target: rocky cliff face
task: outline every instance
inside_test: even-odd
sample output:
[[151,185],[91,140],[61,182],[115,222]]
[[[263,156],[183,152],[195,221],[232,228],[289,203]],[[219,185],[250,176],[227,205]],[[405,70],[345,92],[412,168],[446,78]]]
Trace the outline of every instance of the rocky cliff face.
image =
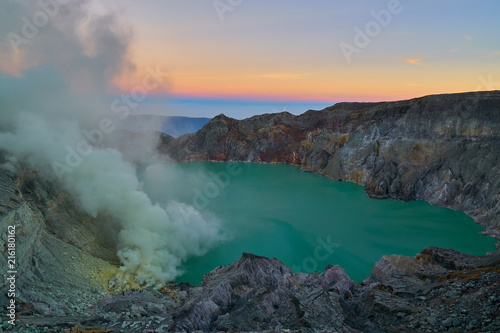
[[[137,290],[116,293],[107,289],[107,282],[117,270],[112,231],[101,228],[110,226],[109,216],[90,217],[56,184],[29,170],[17,173],[0,168],[0,246],[3,250],[0,260],[3,275],[7,270],[7,228],[16,225],[17,307],[16,327],[9,326],[1,313],[0,332],[77,332],[98,329],[114,332],[214,332],[218,331],[317,332],[500,332],[500,253],[479,257],[461,254],[453,250],[427,248],[415,257],[387,256],[375,264],[371,276],[356,285],[339,266],[328,266],[322,274],[295,273],[277,260],[246,254],[233,264],[215,269],[205,276],[200,286],[181,284],[167,285],[159,289]],[[487,227],[488,233],[498,236],[499,210],[499,182],[497,161],[500,150],[500,92],[433,96],[407,101],[388,103],[345,103],[320,111],[310,111],[301,116],[287,114],[263,115],[240,121],[221,116],[215,118],[198,133],[164,141],[160,149],[178,160],[230,160],[292,164],[337,179],[352,181],[366,186],[369,194],[378,198],[424,199],[436,204],[463,210]],[[8,283],[4,275],[1,285],[0,306],[6,307]]]
[[321,111],[309,111],[299,116],[286,113],[262,115],[239,121],[222,115],[216,117],[197,133],[185,135],[163,146],[161,150],[176,160],[203,160],[283,163],[300,166],[305,170],[319,173],[334,179],[349,181],[363,185],[370,196],[378,198],[391,198],[405,200],[425,200],[435,205],[448,207],[466,212],[487,229],[486,233],[500,240],[500,91],[429,96],[405,101],[381,103],[340,103]]
[[[108,295],[106,274],[110,275],[117,269],[108,262],[117,261],[112,243],[105,237],[107,233],[100,227],[101,221],[92,218],[80,210],[75,202],[68,195],[54,184],[40,177],[34,172],[26,172],[15,174],[3,169],[0,172],[0,247],[2,251],[0,258],[0,264],[2,279],[1,285],[0,304],[4,307],[9,301],[7,291],[9,283],[6,278],[10,276],[7,262],[8,234],[9,227],[15,227],[15,244],[16,298],[18,309],[17,313],[21,315],[35,313],[46,316],[60,316],[77,313],[95,304],[96,298]],[[2,311],[2,317],[7,313]]]

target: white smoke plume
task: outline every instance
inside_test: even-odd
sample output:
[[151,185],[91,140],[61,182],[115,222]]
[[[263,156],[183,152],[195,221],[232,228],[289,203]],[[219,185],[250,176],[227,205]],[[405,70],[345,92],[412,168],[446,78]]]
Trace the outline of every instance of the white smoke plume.
[[[119,234],[118,255],[122,263],[116,282],[134,281],[142,285],[156,286],[172,280],[179,275],[182,262],[192,255],[202,255],[221,238],[218,223],[212,219],[206,219],[192,207],[172,201],[162,205],[155,203],[142,191],[135,164],[125,158],[137,154],[118,151],[103,144],[103,137],[113,137],[114,123],[126,115],[120,105],[111,103],[106,96],[112,89],[111,80],[125,70],[133,70],[133,65],[127,60],[132,32],[112,13],[96,15],[89,8],[93,2],[64,0],[22,1],[0,0],[0,147],[9,157],[8,168],[18,168],[25,165],[61,183],[76,199],[85,211],[94,216],[101,214],[119,219],[122,228]],[[142,160],[143,166],[160,162],[153,154],[155,142],[149,142],[150,151],[147,160]]]

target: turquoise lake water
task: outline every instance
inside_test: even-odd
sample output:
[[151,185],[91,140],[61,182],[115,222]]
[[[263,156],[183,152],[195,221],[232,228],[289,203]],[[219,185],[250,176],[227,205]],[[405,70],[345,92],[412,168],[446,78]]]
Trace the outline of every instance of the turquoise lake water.
[[176,280],[199,284],[203,275],[218,266],[233,263],[245,252],[279,259],[296,272],[322,272],[328,264],[341,265],[353,280],[358,282],[369,276],[374,263],[384,255],[396,254],[414,256],[424,248],[430,246],[455,249],[461,252],[482,256],[488,251],[494,251],[495,239],[480,235],[483,228],[475,224],[472,219],[463,213],[449,209],[432,206],[426,202],[407,202],[369,199],[360,185],[332,180],[320,175],[302,172],[299,168],[285,165],[237,163],[188,162],[165,166],[164,175],[176,175],[159,183],[154,181],[154,173],[145,178],[144,187],[149,196],[158,202],[173,199],[194,205],[205,215],[219,219],[229,239],[209,251],[206,255],[189,259],[184,266],[185,274]]

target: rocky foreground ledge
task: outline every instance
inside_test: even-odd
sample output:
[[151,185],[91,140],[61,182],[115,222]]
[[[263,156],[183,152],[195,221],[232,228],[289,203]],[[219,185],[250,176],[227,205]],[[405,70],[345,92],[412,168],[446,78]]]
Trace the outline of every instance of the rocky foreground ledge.
[[101,298],[95,305],[83,311],[56,317],[35,315],[21,316],[19,326],[13,332],[63,332],[72,328],[74,332],[83,332],[76,329],[105,329],[109,332],[253,332],[257,331],[274,332],[500,332],[500,255],[477,257],[461,254],[455,251],[436,248],[427,248],[415,257],[387,256],[375,264],[372,275],[362,283],[356,284],[351,280],[340,266],[328,266],[322,274],[294,273],[280,261],[245,253],[240,259],[230,265],[216,268],[205,276],[200,286],[185,284],[170,285],[158,290],[134,290]]
[[[3,312],[0,332],[95,332],[100,329],[114,332],[313,332],[500,332],[500,254],[492,254],[480,257],[461,254],[453,250],[427,248],[415,257],[387,256],[375,264],[372,274],[363,283],[355,284],[339,266],[328,266],[322,274],[295,273],[278,260],[245,254],[233,264],[215,269],[205,276],[200,286],[185,284],[169,285],[159,289],[134,290],[116,294],[107,290],[107,281],[114,269],[112,252],[96,235],[101,233],[98,221],[83,213],[61,189],[31,173],[16,175],[0,172],[0,247],[4,247],[7,225],[18,225],[18,269],[22,274],[17,281],[18,317],[14,329],[8,326]],[[4,312],[7,301],[8,284],[1,286],[0,303]],[[1,253],[0,267],[6,267],[5,253]]]

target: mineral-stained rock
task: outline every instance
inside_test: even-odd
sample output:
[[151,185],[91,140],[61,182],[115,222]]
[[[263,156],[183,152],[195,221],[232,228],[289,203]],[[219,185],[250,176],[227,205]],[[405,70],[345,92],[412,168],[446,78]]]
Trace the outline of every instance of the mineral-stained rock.
[[[46,326],[62,328],[71,327],[108,329],[112,332],[145,332],[149,329],[158,332],[191,332],[195,331],[212,332],[226,331],[239,332],[274,332],[279,331],[304,332],[423,332],[429,330],[439,331],[452,328],[456,331],[465,332],[473,328],[494,332],[500,330],[500,321],[498,317],[500,294],[500,266],[497,261],[499,255],[492,256],[492,265],[481,266],[483,258],[471,261],[472,257],[444,249],[428,248],[415,257],[389,256],[382,259],[374,267],[384,267],[382,276],[376,268],[371,277],[359,284],[353,283],[338,266],[328,266],[322,274],[294,273],[279,261],[246,253],[233,264],[216,268],[205,276],[201,285],[192,287],[187,284],[170,285],[159,290],[132,290],[101,298],[81,316],[22,316],[23,321],[32,324],[32,331],[37,332],[38,327]],[[441,258],[454,262],[463,269],[450,268]],[[409,286],[405,291],[404,282]]]
[[465,212],[486,228],[486,233],[500,240],[500,91],[427,96],[405,101],[381,103],[340,103],[320,111],[309,111],[299,116],[283,113],[261,115],[242,120],[235,120],[222,115],[216,117],[197,133],[185,135],[162,146],[160,150],[175,160],[199,160],[240,161],[290,164],[336,179],[354,182],[365,186],[368,195],[378,198],[392,198],[406,200],[425,200],[434,205],[450,207]]
[[[39,177],[36,173],[28,173],[14,174],[5,170],[0,170],[0,248],[7,249],[9,225],[15,227],[15,252],[16,290],[19,313],[63,316],[68,314],[81,313],[95,303],[96,298],[108,294],[102,273],[116,268],[107,261],[115,259],[114,250],[106,247],[100,239],[100,229],[98,221],[85,214],[67,194],[52,183]],[[0,305],[5,305],[9,300],[6,293],[7,285],[7,251],[1,250],[0,263],[2,278],[1,284]]]
[[[279,261],[245,253],[233,264],[217,268],[207,274],[199,286],[184,284],[168,285],[156,290],[133,290],[116,293],[108,291],[106,282],[116,269],[113,242],[114,232],[102,229],[99,219],[86,215],[68,194],[54,183],[31,171],[13,172],[0,168],[0,248],[5,249],[8,225],[16,225],[17,269],[20,273],[17,286],[18,319],[13,328],[2,317],[0,332],[64,332],[68,330],[106,330],[110,332],[256,332],[500,332],[500,253],[480,257],[462,254],[450,249],[426,248],[415,257],[385,256],[375,264],[371,275],[358,285],[350,280],[341,267],[329,265],[322,274],[295,273]],[[216,117],[197,133],[165,141],[160,149],[176,160],[209,160],[289,163],[333,178],[353,181],[366,186],[368,194],[378,198],[419,199],[465,211],[486,228],[489,234],[499,238],[500,182],[498,162],[500,147],[500,92],[477,93],[431,96],[407,101],[384,103],[341,103],[321,111],[310,111],[298,117],[286,113],[258,116],[240,121],[221,116]],[[0,305],[4,308],[8,303],[6,278],[1,284]],[[0,267],[5,275],[7,264],[6,251],[1,252]]]

